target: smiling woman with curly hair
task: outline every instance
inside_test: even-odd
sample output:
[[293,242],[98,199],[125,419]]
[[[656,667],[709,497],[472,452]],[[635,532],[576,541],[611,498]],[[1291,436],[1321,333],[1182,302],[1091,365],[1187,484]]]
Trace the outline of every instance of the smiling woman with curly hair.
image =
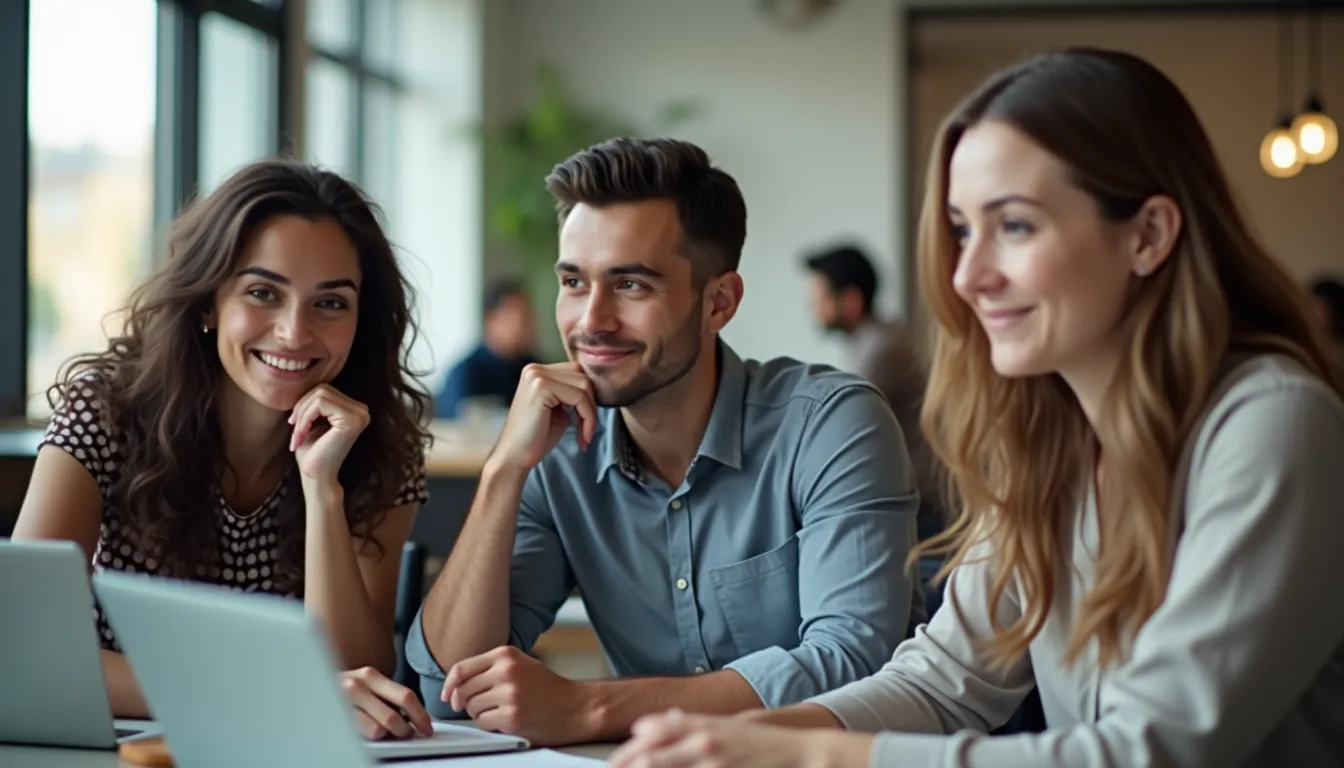
[[[407,349],[414,336],[411,292],[372,206],[357,188],[337,175],[295,162],[276,160],[248,165],[186,211],[172,227],[166,262],[127,302],[124,328],[103,351],[74,358],[48,394],[54,410],[14,534],[15,538],[61,538],[80,542],[94,567],[214,583],[242,590],[295,596],[323,622],[347,675],[346,683],[367,736],[383,735],[387,698],[400,705],[413,695],[382,677],[394,667],[393,623],[400,555],[426,491],[424,464],[428,396],[417,387],[408,367]],[[145,704],[101,610],[98,619],[111,704],[119,716],[144,716]],[[422,710],[412,709],[417,724],[429,727]]]

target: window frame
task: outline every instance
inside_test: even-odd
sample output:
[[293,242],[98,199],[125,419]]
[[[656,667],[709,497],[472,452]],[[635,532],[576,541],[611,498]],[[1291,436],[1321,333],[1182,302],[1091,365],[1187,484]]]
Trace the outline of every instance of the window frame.
[[[394,98],[406,94],[408,87],[406,81],[395,73],[370,64],[369,29],[371,25],[372,1],[384,2],[388,0],[345,0],[354,22],[353,42],[349,50],[342,51],[324,47],[308,39],[306,29],[301,32],[312,57],[341,67],[354,82],[352,126],[349,139],[353,146],[347,148],[350,161],[349,175],[363,185],[366,179],[366,161],[365,142],[368,130],[367,111],[367,94],[370,81],[384,86],[392,92]],[[303,62],[305,76],[309,61]]]
[[295,3],[276,0],[260,3],[249,0],[157,0],[159,6],[155,158],[154,231],[162,231],[196,193],[200,174],[201,51],[200,46],[201,19],[206,13],[214,12],[257,30],[273,40],[278,52],[275,114],[277,118],[277,147],[282,153],[288,150],[291,132],[291,102],[290,77],[293,55],[289,32]]
[[26,418],[28,350],[28,207],[29,184],[28,95],[30,2],[0,3],[0,71],[16,74],[0,78],[0,122],[0,418]]

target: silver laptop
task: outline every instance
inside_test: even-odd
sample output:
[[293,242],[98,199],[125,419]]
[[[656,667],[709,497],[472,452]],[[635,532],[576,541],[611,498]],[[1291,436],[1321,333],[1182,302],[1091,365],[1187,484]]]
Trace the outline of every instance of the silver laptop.
[[323,766],[327,768],[367,768],[379,760],[497,752],[526,749],[529,742],[516,737],[486,732],[469,726],[435,723],[435,735],[404,740],[365,741],[356,729],[352,708],[340,689],[334,655],[316,620],[307,614],[299,601],[275,596],[241,593],[221,587],[115,572],[96,573],[92,586],[141,686],[177,764],[205,768]]
[[145,721],[117,721],[112,717],[103,673],[86,562],[80,545],[69,541],[17,541],[0,538],[0,678],[0,742],[113,750],[120,741],[152,735],[157,729]]

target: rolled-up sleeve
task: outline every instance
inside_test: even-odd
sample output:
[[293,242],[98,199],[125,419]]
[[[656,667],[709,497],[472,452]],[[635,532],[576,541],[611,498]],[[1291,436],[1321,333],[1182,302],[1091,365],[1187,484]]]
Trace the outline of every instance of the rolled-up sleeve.
[[[1097,722],[996,739],[964,731],[948,737],[885,732],[877,737],[869,765],[1004,766],[1240,766],[1264,748],[1265,739],[1278,729],[1286,740],[1273,744],[1273,764],[1310,765],[1333,764],[1339,740],[1338,702],[1318,700],[1318,710],[1298,713],[1316,681],[1330,666],[1344,632],[1344,606],[1334,590],[1344,581],[1344,561],[1338,550],[1344,531],[1338,500],[1344,496],[1344,410],[1332,395],[1305,387],[1286,386],[1240,401],[1215,423],[1204,450],[1195,451],[1185,504],[1185,529],[1176,553],[1166,599],[1134,639],[1132,653],[1100,693]],[[899,729],[917,720],[917,684],[900,670],[914,671],[903,645],[887,672],[816,701],[831,708],[851,729]],[[929,677],[954,683],[962,679],[952,659],[936,658]],[[969,697],[964,688],[938,686],[942,696],[959,702]],[[1298,718],[1293,729],[1281,727],[1288,717]]]
[[[538,472],[533,471],[526,482],[522,496],[510,570],[510,630],[508,643],[529,654],[538,637],[551,626],[557,612],[574,587],[574,578],[552,520]],[[438,699],[447,673],[430,652],[421,623],[422,606],[408,632],[405,652],[408,665],[419,675],[422,695],[431,716],[442,719],[464,716]]]
[[800,643],[790,650],[776,646],[760,649],[725,666],[742,674],[768,708],[789,705],[875,673],[907,633],[914,584],[905,572],[905,560],[915,540],[918,495],[901,429],[880,394],[868,385],[847,385],[821,399],[809,420],[794,467],[791,491],[800,511],[801,525],[798,535]]
[[429,649],[424,634],[421,621],[423,610],[423,604],[415,616],[407,634],[405,646],[406,663],[419,675],[421,695],[431,716],[442,719],[460,716],[448,705],[440,701],[440,695],[447,672],[440,668]]

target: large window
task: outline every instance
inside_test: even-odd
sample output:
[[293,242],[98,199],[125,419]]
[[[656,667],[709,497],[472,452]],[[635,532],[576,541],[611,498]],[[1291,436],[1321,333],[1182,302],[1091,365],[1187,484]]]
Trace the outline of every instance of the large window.
[[117,309],[157,264],[157,233],[179,212],[182,202],[210,190],[241,164],[278,152],[287,121],[283,112],[283,0],[13,0],[0,8],[0,78],[7,78],[0,87],[0,205],[19,212],[0,231],[1,304],[19,309],[0,331],[0,419],[18,416],[43,417],[49,410],[44,394],[70,356],[105,349],[107,336],[121,329]]
[[[47,415],[46,390],[70,356],[105,349],[107,335],[121,329],[117,309],[158,264],[165,228],[187,202],[214,189],[224,177],[251,160],[293,150],[358,182],[383,210],[388,231],[417,292],[421,331],[415,362],[435,380],[476,337],[481,264],[478,151],[458,130],[480,119],[481,106],[481,13],[474,0],[0,0],[0,421]],[[289,30],[290,20],[307,19],[303,30]],[[289,46],[297,32],[310,46]]]
[[210,12],[202,16],[200,26],[200,114],[199,191],[204,194],[212,190],[225,178],[243,164],[277,153],[279,124],[277,92],[279,77],[278,42],[268,34],[222,14]]
[[403,63],[397,56],[396,47],[404,0],[308,0],[306,35],[314,55],[306,63],[305,157],[360,183],[379,204],[388,210],[394,205],[395,179],[401,168],[399,148],[394,135],[400,119],[400,100],[407,88],[397,74]]
[[29,48],[29,139],[27,389],[31,396],[27,411],[40,414],[48,409],[40,394],[52,383],[62,361],[73,355],[105,346],[104,322],[151,267],[154,162],[156,5],[154,0],[42,0],[31,5]]
[[416,366],[427,373],[426,384],[434,388],[457,356],[474,344],[478,334],[481,259],[480,156],[466,129],[481,117],[481,19],[478,6],[467,0],[308,0],[305,34],[313,53],[305,65],[304,156],[358,182],[384,212],[388,232],[400,255],[402,265],[418,295],[417,315],[422,332],[413,351]]

